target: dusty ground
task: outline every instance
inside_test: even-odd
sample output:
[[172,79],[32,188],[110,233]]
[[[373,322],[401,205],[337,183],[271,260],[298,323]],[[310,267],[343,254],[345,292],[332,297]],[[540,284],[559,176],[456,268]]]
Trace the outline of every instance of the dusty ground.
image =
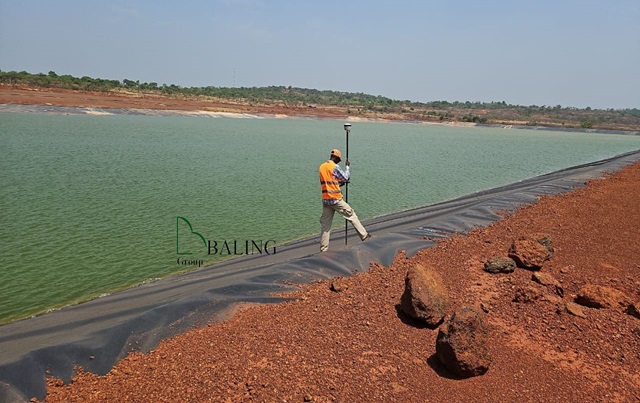
[[[582,284],[597,284],[616,288],[635,301],[640,301],[640,207],[640,164],[635,164],[605,179],[592,181],[584,188],[564,195],[547,197],[486,228],[444,241],[410,259],[399,256],[391,267],[373,266],[369,272],[340,280],[346,290],[332,293],[328,282],[315,283],[296,294],[297,300],[277,305],[247,307],[224,323],[209,325],[165,341],[148,354],[132,353],[104,377],[81,372],[69,386],[50,378],[46,402],[129,401],[143,402],[210,401],[285,401],[290,402],[323,401],[542,402],[594,401],[601,402],[640,402],[640,319],[616,310],[584,308],[585,319],[566,313],[563,302],[572,301]],[[437,331],[405,323],[397,313],[407,268],[417,262],[434,267],[442,276],[455,306],[484,304],[491,337],[492,365],[485,375],[464,380],[454,379],[434,358]],[[515,236],[544,232],[552,237],[556,253],[541,269],[560,281],[565,293],[562,299],[531,280],[532,272],[518,268],[513,274],[487,274],[482,269],[482,262],[496,255],[505,255]],[[530,286],[545,294],[531,303],[513,302],[517,288]]]
[[136,93],[110,93],[66,90],[60,89],[24,88],[0,85],[0,104],[7,103],[30,105],[47,105],[110,108],[128,108],[191,111],[199,110],[219,112],[266,114],[283,114],[293,116],[298,115],[324,117],[347,117],[346,108],[319,107],[315,108],[303,107],[290,107],[283,105],[254,105],[246,103],[236,103],[212,98],[190,99],[179,97],[168,97],[149,95],[143,95]]
[[[475,123],[465,122],[463,117],[474,115],[487,118],[489,123],[504,125],[545,126],[551,128],[579,128],[585,121],[596,122],[594,128],[638,132],[639,128],[637,117],[628,114],[614,118],[604,111],[590,111],[580,117],[572,112],[561,117],[546,113],[524,114],[511,108],[503,110],[488,111],[484,109],[444,109],[420,108],[381,110],[371,110],[361,107],[351,111],[348,107],[316,105],[312,108],[308,106],[287,106],[284,102],[274,103],[255,103],[201,96],[200,97],[170,96],[154,92],[140,93],[119,89],[112,92],[97,92],[38,87],[34,88],[0,84],[0,104],[49,105],[72,107],[118,108],[129,108],[162,110],[195,111],[283,115],[291,117],[349,119],[355,121],[406,121],[459,126],[475,126]],[[445,113],[447,118],[442,119]]]
[[[112,108],[124,108],[183,111],[198,111],[276,115],[291,117],[347,119],[354,121],[408,121],[408,116],[396,113],[367,112],[366,116],[353,116],[348,113],[348,108],[335,106],[318,106],[313,108],[280,104],[272,105],[245,103],[207,97],[189,98],[177,96],[173,97],[122,91],[111,93],[69,90],[52,88],[31,88],[0,85],[0,104],[47,105],[71,107]],[[455,121],[440,122],[434,118],[429,120],[424,123],[464,126],[472,126],[475,124]]]

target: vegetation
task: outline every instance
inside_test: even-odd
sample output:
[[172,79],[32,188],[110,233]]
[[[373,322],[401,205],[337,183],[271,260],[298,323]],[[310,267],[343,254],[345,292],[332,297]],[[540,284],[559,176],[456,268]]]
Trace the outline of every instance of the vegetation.
[[109,80],[84,76],[80,78],[69,75],[59,75],[52,71],[47,74],[33,74],[26,72],[5,71],[0,70],[0,84],[16,86],[56,88],[85,91],[150,93],[172,97],[188,97],[223,100],[233,103],[247,103],[253,105],[273,105],[304,108],[329,107],[342,108],[345,114],[366,117],[384,117],[424,121],[455,121],[509,125],[515,124],[536,126],[541,125],[547,126],[603,129],[640,130],[640,110],[636,108],[630,109],[593,109],[589,107],[582,109],[572,107],[532,105],[528,106],[512,105],[505,102],[450,102],[446,101],[416,102],[405,100],[396,100],[381,96],[358,93],[298,88],[281,86],[257,87],[185,87],[126,79],[120,80]]

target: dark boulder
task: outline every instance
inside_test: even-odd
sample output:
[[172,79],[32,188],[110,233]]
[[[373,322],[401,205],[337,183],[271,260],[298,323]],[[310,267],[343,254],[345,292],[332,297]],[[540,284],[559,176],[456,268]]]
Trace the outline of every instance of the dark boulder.
[[510,273],[515,270],[516,264],[514,260],[508,257],[499,256],[490,259],[486,261],[484,265],[484,269],[486,272],[494,274],[499,273]]
[[436,342],[436,355],[445,367],[454,374],[462,378],[466,378],[484,374],[489,368],[492,361],[488,347],[490,342],[488,332],[483,319],[483,313],[471,307],[460,307],[440,328]]

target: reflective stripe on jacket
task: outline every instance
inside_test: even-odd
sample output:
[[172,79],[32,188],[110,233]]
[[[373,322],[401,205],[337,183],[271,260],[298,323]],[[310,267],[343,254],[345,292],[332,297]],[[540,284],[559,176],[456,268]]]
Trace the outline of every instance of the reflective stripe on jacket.
[[319,166],[319,174],[322,192],[322,198],[325,200],[338,200],[342,199],[342,194],[340,188],[340,182],[335,179],[333,175],[334,169],[336,165],[334,161],[329,160]]

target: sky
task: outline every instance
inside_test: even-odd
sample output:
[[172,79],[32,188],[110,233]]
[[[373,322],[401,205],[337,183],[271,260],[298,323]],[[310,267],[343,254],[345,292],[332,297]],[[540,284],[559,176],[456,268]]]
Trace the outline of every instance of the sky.
[[482,0],[415,1],[339,0],[215,0],[203,1],[121,0],[99,1],[73,0],[0,0],[0,70],[57,74],[190,86],[257,87],[275,85],[364,93],[402,100],[426,102],[435,100],[501,102],[513,104],[607,108],[640,108],[640,0]]

